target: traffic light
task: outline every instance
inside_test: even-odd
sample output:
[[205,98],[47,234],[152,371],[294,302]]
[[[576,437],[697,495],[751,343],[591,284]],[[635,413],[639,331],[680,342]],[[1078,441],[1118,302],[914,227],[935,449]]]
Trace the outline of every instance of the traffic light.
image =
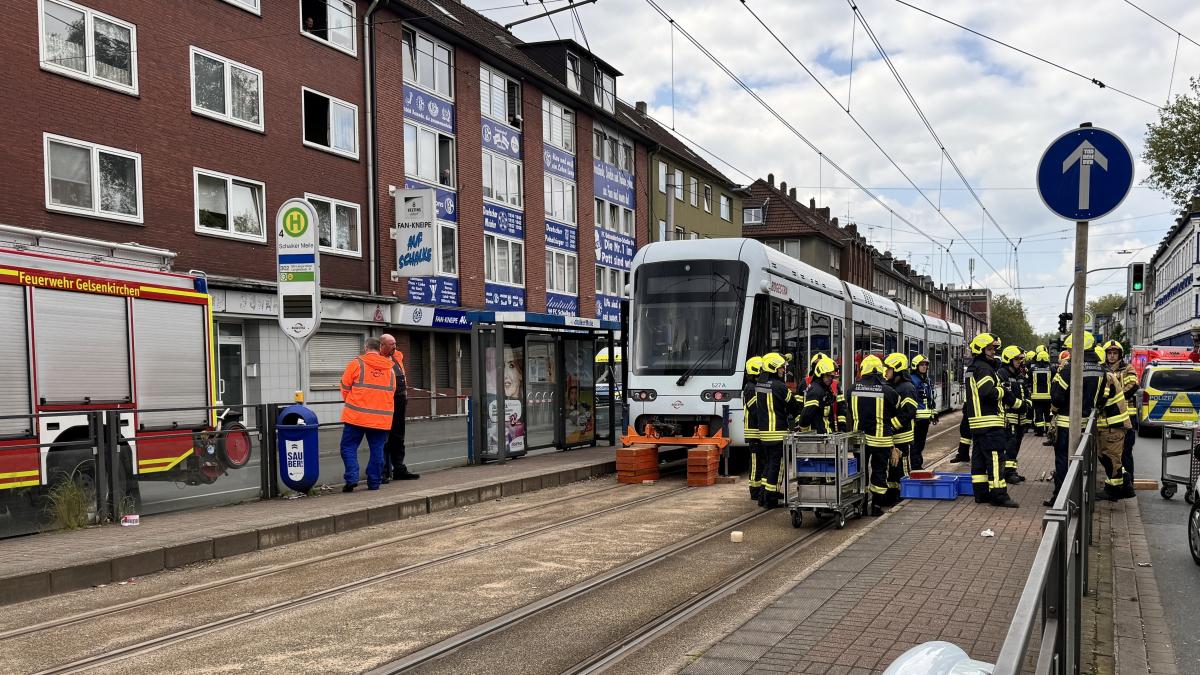
[[1139,262],[1137,263],[1132,263],[1129,268],[1129,283],[1128,294],[1145,292],[1146,263]]
[[1071,320],[1073,317],[1072,313],[1065,312],[1060,314],[1058,318],[1059,318],[1058,332],[1061,334],[1065,334],[1067,331],[1067,321]]

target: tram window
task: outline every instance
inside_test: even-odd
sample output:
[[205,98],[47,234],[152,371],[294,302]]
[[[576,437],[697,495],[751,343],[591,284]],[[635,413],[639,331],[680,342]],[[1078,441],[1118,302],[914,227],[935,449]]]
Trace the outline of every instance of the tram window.
[[832,355],[833,350],[831,340],[831,331],[830,318],[826,315],[813,312],[810,316],[810,327],[809,331],[810,341],[810,354],[823,353],[827,355]]
[[783,325],[782,308],[778,302],[772,302],[770,310],[770,330],[769,351],[778,351],[783,354]]
[[843,324],[841,319],[834,319],[832,335],[830,346],[830,354],[836,363],[841,364],[843,339],[842,334],[842,328]]
[[854,337],[855,363],[856,367],[863,357],[870,353],[871,349],[871,333],[869,328],[864,324],[855,324],[854,329],[855,330]]
[[769,335],[768,327],[770,302],[768,297],[764,295],[755,296],[747,349],[747,358],[754,356],[760,356],[770,351],[767,344]]
[[887,348],[884,338],[884,334],[882,330],[872,328],[870,334],[871,338],[870,347],[870,352],[882,358],[887,355],[890,351],[885,351]]
[[897,351],[898,345],[898,337],[894,331],[887,331],[885,334],[885,338],[883,348],[886,353],[892,353]]
[[785,319],[784,334],[785,347],[793,356],[794,366],[788,371],[802,377],[807,373],[808,355],[808,334],[807,323],[805,319],[806,312],[804,308],[793,304],[784,305],[784,315]]

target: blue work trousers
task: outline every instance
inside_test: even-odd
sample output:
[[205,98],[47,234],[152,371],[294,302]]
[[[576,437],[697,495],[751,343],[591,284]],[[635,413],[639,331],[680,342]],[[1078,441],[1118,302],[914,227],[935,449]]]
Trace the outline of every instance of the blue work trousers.
[[381,484],[384,461],[384,450],[389,434],[390,429],[375,429],[344,423],[340,446],[341,454],[345,468],[344,479],[347,484],[357,484],[359,480],[358,448],[365,435],[370,451],[370,456],[366,469],[368,488],[375,489]]

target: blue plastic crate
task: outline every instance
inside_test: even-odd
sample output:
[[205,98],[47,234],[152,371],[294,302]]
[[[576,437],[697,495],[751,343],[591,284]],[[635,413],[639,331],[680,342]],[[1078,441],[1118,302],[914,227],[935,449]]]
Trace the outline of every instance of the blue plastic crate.
[[953,500],[957,498],[958,494],[957,480],[949,477],[936,477],[932,479],[913,479],[902,476],[900,489],[901,497],[907,499],[922,499]]
[[[823,473],[832,474],[836,473],[835,459],[815,458],[797,458],[796,463],[796,467],[797,473]],[[848,457],[848,471],[847,476],[853,476],[858,474],[858,459],[855,457]]]
[[969,496],[973,495],[972,474],[951,472],[934,472],[935,477],[950,477],[955,479],[958,491],[957,495],[964,496]]

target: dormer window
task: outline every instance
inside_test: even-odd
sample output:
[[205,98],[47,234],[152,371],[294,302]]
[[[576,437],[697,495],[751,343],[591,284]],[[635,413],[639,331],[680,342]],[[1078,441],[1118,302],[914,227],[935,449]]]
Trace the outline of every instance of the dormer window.
[[607,74],[596,68],[594,77],[595,89],[595,103],[610,113],[615,113],[615,80],[612,76]]
[[582,88],[581,65],[579,57],[573,54],[568,53],[566,57],[567,71],[567,77],[566,82],[568,87],[572,92],[581,93]]

